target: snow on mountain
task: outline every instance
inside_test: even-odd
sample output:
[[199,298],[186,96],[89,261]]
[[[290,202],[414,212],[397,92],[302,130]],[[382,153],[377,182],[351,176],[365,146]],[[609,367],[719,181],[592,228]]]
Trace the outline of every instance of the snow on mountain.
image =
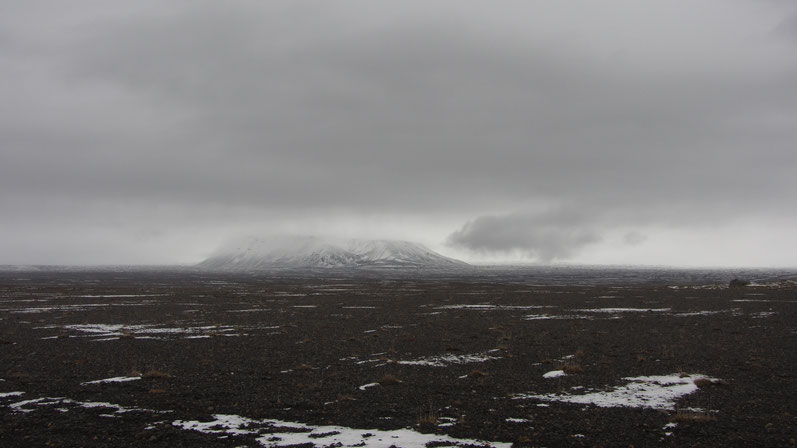
[[405,241],[385,240],[331,239],[315,237],[286,237],[269,240],[251,237],[222,248],[198,265],[203,268],[225,270],[248,270],[282,268],[390,268],[425,267],[452,268],[468,265],[463,262],[443,256],[419,244]]

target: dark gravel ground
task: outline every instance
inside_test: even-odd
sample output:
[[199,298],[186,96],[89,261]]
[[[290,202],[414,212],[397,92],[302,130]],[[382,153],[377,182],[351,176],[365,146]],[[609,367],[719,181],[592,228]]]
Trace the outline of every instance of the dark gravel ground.
[[[421,432],[530,446],[794,446],[797,435],[797,290],[793,286],[732,288],[672,288],[665,285],[538,286],[520,282],[443,280],[311,279],[223,275],[85,272],[81,273],[0,273],[0,446],[258,446],[255,434],[201,433],[174,426],[176,420],[212,421],[215,414],[232,414],[250,418],[384,430],[411,428]],[[723,380],[677,400],[680,408],[703,408],[697,413],[563,403],[513,398],[517,394],[540,394],[608,389],[625,384],[624,377],[680,373],[703,374]],[[442,356],[480,355],[495,359],[433,366],[400,363]],[[100,379],[144,374],[144,379],[119,383],[80,384]],[[541,376],[567,364],[583,371],[554,379]],[[573,311],[600,308],[656,309],[636,313]],[[94,324],[118,325],[107,335],[88,332]],[[110,403],[134,410],[123,413],[107,406],[84,407],[89,402]],[[385,384],[360,390],[360,386],[382,380]],[[529,319],[540,314],[567,319]],[[53,400],[16,404],[45,397]],[[664,429],[677,419],[677,427]]]

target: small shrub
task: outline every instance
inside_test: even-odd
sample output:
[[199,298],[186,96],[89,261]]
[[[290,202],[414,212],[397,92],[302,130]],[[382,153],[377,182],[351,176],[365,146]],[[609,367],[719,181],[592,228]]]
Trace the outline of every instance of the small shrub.
[[737,288],[749,286],[751,282],[748,280],[744,279],[734,278],[729,283],[729,287],[732,288]]

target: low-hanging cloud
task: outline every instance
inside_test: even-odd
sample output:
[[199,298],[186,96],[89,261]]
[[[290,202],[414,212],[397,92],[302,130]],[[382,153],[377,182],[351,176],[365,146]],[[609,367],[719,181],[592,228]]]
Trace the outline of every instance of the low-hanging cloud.
[[577,254],[579,250],[602,239],[599,233],[592,227],[589,216],[571,210],[557,210],[532,214],[512,214],[500,216],[482,216],[465,224],[461,229],[451,234],[448,240],[450,245],[488,254],[511,254],[516,253],[545,262],[567,259]]

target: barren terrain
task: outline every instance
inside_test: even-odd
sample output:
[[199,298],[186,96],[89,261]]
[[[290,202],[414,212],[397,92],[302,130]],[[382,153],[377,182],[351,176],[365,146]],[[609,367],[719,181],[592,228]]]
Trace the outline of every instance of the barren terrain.
[[797,433],[797,289],[790,283],[739,288],[698,286],[693,282],[604,282],[566,285],[537,279],[396,279],[310,278],[185,272],[21,272],[0,273],[0,444],[5,446],[478,446],[794,446]]

